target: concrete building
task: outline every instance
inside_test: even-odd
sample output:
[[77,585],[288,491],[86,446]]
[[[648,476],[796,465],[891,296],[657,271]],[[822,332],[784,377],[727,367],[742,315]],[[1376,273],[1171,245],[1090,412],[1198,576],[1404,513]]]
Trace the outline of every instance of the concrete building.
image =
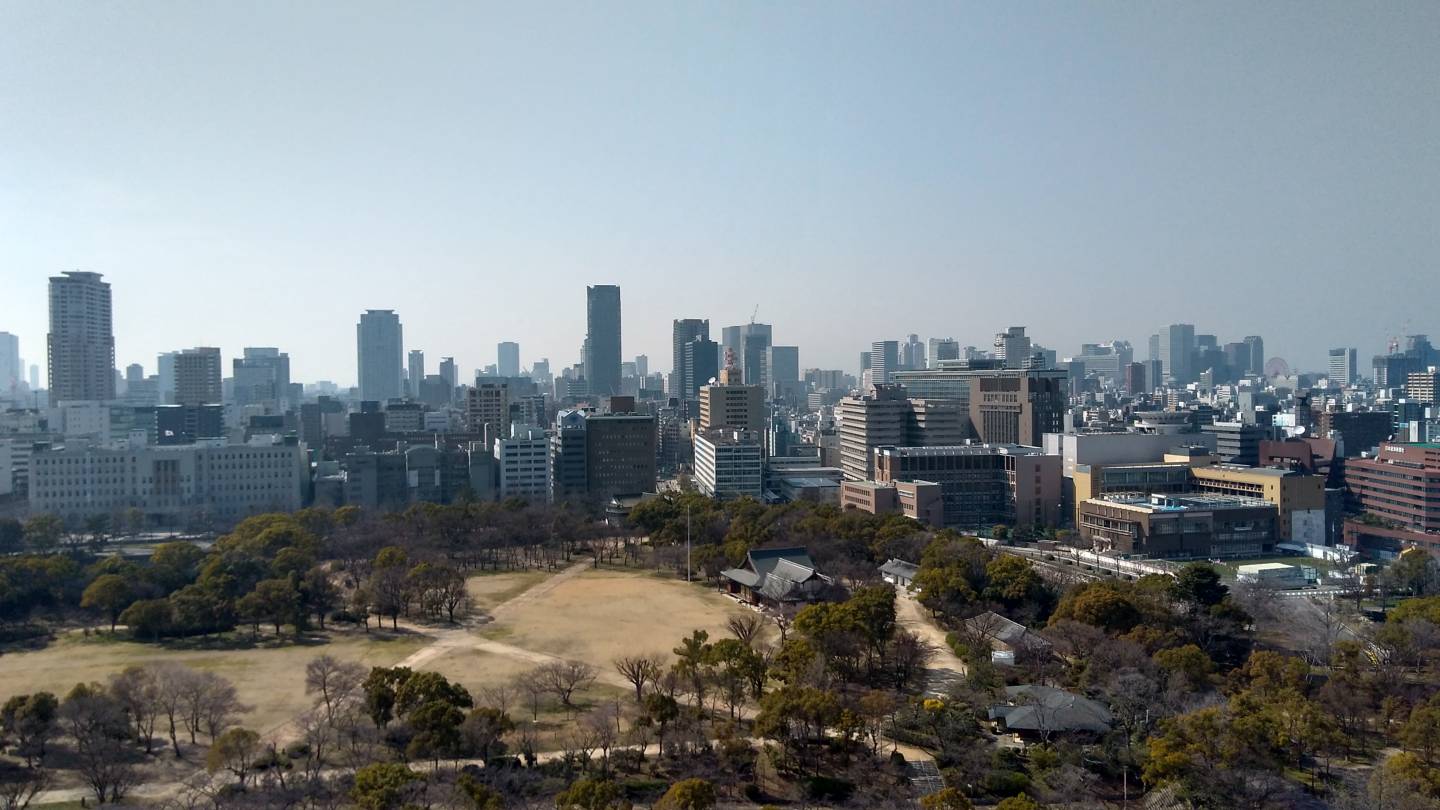
[[960,345],[955,338],[929,338],[926,356],[926,369],[938,369],[941,360],[960,360]]
[[716,384],[701,386],[699,394],[699,430],[706,431],[722,428],[729,428],[760,433],[765,431],[766,410],[764,389],[760,386],[747,384]]
[[945,526],[944,498],[941,485],[927,481],[904,482],[844,481],[840,485],[840,504],[843,509],[853,508],[866,513],[879,515],[898,513],[929,526],[940,528]]
[[587,334],[584,350],[585,377],[588,382],[590,393],[594,395],[609,395],[621,393],[621,289],[614,285],[596,285],[587,287]]
[[517,378],[521,375],[520,347],[517,342],[506,341],[498,344],[497,349],[497,367],[499,376],[506,378]]
[[1201,432],[1215,436],[1215,454],[1219,460],[1226,463],[1252,466],[1258,463],[1260,442],[1275,438],[1274,429],[1264,425],[1257,425],[1240,422],[1217,422],[1201,425]]
[[1002,362],[1005,368],[1016,369],[1021,369],[1029,367],[1031,363],[1031,340],[1025,333],[1026,327],[1020,326],[1011,326],[1004,332],[996,334],[993,344],[994,356]]
[[1317,475],[1308,475],[1276,468],[1218,464],[1193,466],[1188,469],[1192,491],[1261,499],[1276,506],[1278,516],[1276,534],[1279,541],[1320,546],[1327,546],[1327,526],[1325,477]]
[[111,515],[138,508],[151,525],[182,526],[212,520],[228,525],[253,514],[300,509],[308,486],[308,465],[304,446],[294,440],[275,443],[227,444],[220,442],[175,446],[133,446],[117,449],[83,445],[35,452],[30,461],[30,510],[36,514],[54,514],[66,519],[80,519],[99,514]]
[[1066,372],[1059,370],[1026,370],[1001,374],[984,374],[973,377],[969,403],[970,419],[974,430],[981,440],[988,443],[1038,446],[1046,433],[1063,431],[1068,398],[1066,386]]
[[799,402],[802,392],[800,373],[799,348],[795,346],[771,346],[767,360],[769,383],[768,391],[772,399],[782,399],[788,402]]
[[404,377],[403,328],[397,314],[392,310],[367,310],[361,317],[357,327],[358,382],[360,399],[382,402],[403,397],[404,392]]
[[17,336],[7,332],[0,332],[0,399],[13,398],[17,397],[24,379],[19,351],[19,344]]
[[[709,339],[709,319],[674,319],[672,323],[672,369],[671,382],[667,393],[683,401],[698,398],[698,388],[714,376],[715,354],[716,348]],[[699,360],[706,359],[690,345],[698,339],[712,344],[707,348],[710,353],[704,370],[711,370],[710,374],[702,378],[697,375],[694,364]]]
[[484,435],[486,448],[493,447],[495,440],[510,435],[509,382],[481,382],[477,380],[477,384],[466,392],[466,427],[471,433]]
[[516,425],[510,437],[496,441],[494,452],[498,474],[498,494],[501,499],[516,498],[542,502],[549,499],[552,486],[550,442],[545,430],[539,427]]
[[1397,554],[1406,547],[1417,547],[1440,558],[1440,471],[1440,442],[1412,444],[1384,443],[1374,458],[1350,459],[1345,464],[1345,478],[1355,504],[1366,513],[1381,520],[1350,520],[1345,523],[1346,544],[1384,556]]
[[1357,348],[1333,348],[1328,351],[1329,378],[1332,384],[1342,387],[1350,387],[1358,381]]
[[1249,358],[1250,364],[1247,370],[1248,376],[1262,376],[1266,361],[1263,340],[1260,336],[1247,336],[1242,340],[1249,348]]
[[606,502],[617,496],[655,492],[657,479],[657,424],[654,415],[593,415],[586,419],[585,435],[586,491],[590,499]]
[[566,501],[584,499],[587,489],[586,438],[586,413],[580,410],[564,409],[557,414],[555,428],[550,437],[552,487],[550,499],[557,503]]
[[943,525],[956,528],[981,529],[1002,523],[1023,529],[1060,526],[1063,520],[1061,488],[1061,458],[1044,454],[1040,448],[1009,445],[969,444],[962,445],[919,447],[880,446],[874,449],[874,480],[878,484],[928,482],[940,485],[943,503]]
[[75,400],[105,401],[115,399],[115,360],[111,292],[109,283],[101,281],[101,274],[73,271],[49,278],[49,331],[47,339],[48,400],[53,403]]
[[298,404],[290,401],[290,360],[288,355],[273,347],[248,347],[243,349],[243,357],[232,360],[234,400],[236,407],[261,406],[269,413],[283,413]]
[[1100,552],[1127,555],[1138,554],[1165,559],[1207,559],[1260,556],[1274,552],[1276,539],[1276,510],[1272,504],[1259,499],[1209,494],[1155,495],[1118,495],[1087,500],[1082,503],[1079,530],[1083,542]]
[[1406,378],[1405,391],[1406,398],[1414,401],[1423,405],[1432,405],[1437,404],[1437,395],[1440,395],[1440,373],[1432,368],[1425,371],[1409,373]]
[[1347,457],[1358,457],[1363,453],[1379,446],[1391,437],[1395,428],[1395,420],[1393,414],[1387,411],[1334,411],[1326,410],[1319,413],[1316,418],[1316,435],[1321,438],[1337,437],[1341,441],[1342,456]]
[[874,387],[872,394],[847,396],[836,405],[840,450],[840,464],[847,480],[872,480],[874,471],[873,448],[886,445],[913,447],[920,446],[939,446],[959,444],[970,437],[968,421],[956,402],[907,399],[903,388],[896,385],[883,385]]
[[720,500],[747,497],[762,500],[765,459],[764,443],[760,435],[750,431],[735,429],[718,429],[698,433],[695,438],[694,449],[695,485],[701,493]]
[[215,347],[199,347],[176,352],[174,359],[175,389],[174,402],[179,405],[194,405],[224,403],[224,396],[222,382],[222,361],[220,349]]

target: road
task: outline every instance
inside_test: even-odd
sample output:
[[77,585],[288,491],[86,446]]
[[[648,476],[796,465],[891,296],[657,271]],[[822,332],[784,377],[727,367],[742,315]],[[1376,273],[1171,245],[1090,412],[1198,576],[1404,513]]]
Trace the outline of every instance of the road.
[[926,694],[938,696],[948,695],[951,686],[963,678],[967,671],[964,661],[955,655],[946,639],[946,632],[935,624],[927,611],[909,591],[897,587],[896,616],[898,625],[930,644],[935,650],[935,655],[927,669]]

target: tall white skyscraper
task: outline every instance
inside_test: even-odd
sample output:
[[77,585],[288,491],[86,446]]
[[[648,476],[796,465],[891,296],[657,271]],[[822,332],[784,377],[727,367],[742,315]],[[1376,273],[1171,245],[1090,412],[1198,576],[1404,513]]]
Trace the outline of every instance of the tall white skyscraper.
[[516,378],[520,376],[520,345],[515,342],[508,341],[497,344],[497,368],[499,377]]

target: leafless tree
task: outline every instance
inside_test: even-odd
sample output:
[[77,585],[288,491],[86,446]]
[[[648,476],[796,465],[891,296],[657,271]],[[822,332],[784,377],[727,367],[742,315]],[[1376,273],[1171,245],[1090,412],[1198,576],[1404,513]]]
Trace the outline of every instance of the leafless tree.
[[532,713],[532,722],[537,722],[541,701],[548,692],[546,685],[538,678],[538,670],[528,674],[518,677],[514,683],[520,694],[524,695]]
[[663,657],[657,654],[623,656],[614,659],[613,665],[619,674],[633,685],[637,703],[643,701],[645,685],[657,679],[663,670]]
[[572,661],[559,661],[542,665],[532,673],[532,678],[541,684],[545,691],[554,694],[567,709],[574,709],[573,696],[576,691],[585,689],[594,682],[598,674],[596,668],[584,662]]
[[0,773],[0,810],[25,810],[49,784],[50,780],[48,773],[40,767],[21,768],[7,764]]
[[97,684],[79,686],[67,696],[60,709],[61,718],[75,744],[77,769],[100,803],[120,800],[138,778],[133,764],[134,750],[127,744],[131,729],[123,705]]
[[608,773],[610,762],[610,751],[617,743],[619,736],[619,707],[615,704],[606,704],[586,714],[581,723],[582,730],[589,739],[591,748],[599,750],[602,758],[601,771]]
[[321,655],[310,661],[306,667],[306,694],[319,694],[318,705],[323,707],[326,722],[332,722],[341,702],[357,693],[366,675],[364,667],[352,662],[343,662],[329,655]]
[[203,733],[214,741],[249,708],[239,702],[234,684],[213,672],[192,672],[191,677],[182,693],[182,703],[192,743],[196,742],[196,733]]
[[154,668],[133,666],[110,678],[110,692],[120,702],[133,725],[136,740],[144,745],[146,754],[153,753],[156,724],[161,710],[160,687]]
[[480,704],[486,706],[497,709],[503,713],[507,713],[514,704],[518,696],[516,688],[510,684],[503,683],[492,686],[482,687],[480,691]]
[[763,617],[756,613],[748,612],[744,614],[733,616],[727,621],[726,627],[734,636],[748,646],[752,646],[764,628],[766,623]]
[[182,754],[178,740],[178,728],[183,725],[185,717],[185,696],[194,677],[194,672],[175,662],[161,662],[150,666],[155,677],[158,712],[166,721],[168,728],[168,735],[176,758],[180,758]]

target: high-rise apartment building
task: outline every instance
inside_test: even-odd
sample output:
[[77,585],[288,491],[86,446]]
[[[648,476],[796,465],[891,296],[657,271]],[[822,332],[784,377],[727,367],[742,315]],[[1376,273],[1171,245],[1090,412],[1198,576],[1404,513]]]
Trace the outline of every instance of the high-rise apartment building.
[[178,352],[175,357],[175,403],[181,405],[223,404],[222,369],[221,349],[214,347],[198,347]]
[[1167,382],[1183,385],[1193,381],[1192,361],[1195,351],[1195,339],[1194,326],[1190,324],[1173,324],[1161,330],[1159,334],[1158,347],[1161,370],[1166,380],[1156,382]]
[[[703,384],[709,377],[701,378],[698,385],[695,381],[696,377],[690,366],[699,359],[689,345],[697,339],[709,341],[709,321],[705,319],[675,319],[672,323],[672,373],[669,394],[682,400],[696,398],[699,384]],[[712,343],[710,350],[710,362],[706,368],[714,366],[715,350]]]
[[520,345],[516,342],[507,341],[497,344],[497,367],[499,376],[509,378],[516,378],[520,376],[521,367],[520,358]]
[[289,355],[271,347],[248,347],[243,349],[243,357],[232,360],[234,399],[237,406],[261,405],[273,412],[283,412],[297,404],[289,401],[290,378]]
[[477,380],[476,385],[467,391],[466,412],[466,424],[469,431],[476,434],[483,434],[486,448],[493,448],[495,440],[510,435],[509,384],[503,381],[483,382]]
[[49,278],[49,333],[47,337],[47,351],[49,383],[49,400],[52,404],[64,401],[85,400],[110,400],[115,398],[114,341],[110,285],[98,273],[73,271]]
[[871,381],[874,386],[886,385],[890,383],[892,374],[900,370],[899,361],[898,341],[891,340],[873,341],[869,355],[869,369],[871,373]]
[[421,388],[425,379],[425,359],[423,350],[413,349],[408,354],[408,360],[407,375],[409,396],[414,399],[419,399],[421,395]]
[[1357,367],[1357,348],[1331,348],[1328,353],[1329,369],[1329,378],[1332,384],[1344,387],[1348,387],[1354,385],[1358,378]]
[[357,327],[358,377],[360,400],[383,402],[403,396],[404,369],[403,332],[400,320],[394,310],[367,310],[361,317]]
[[592,395],[611,395],[621,393],[621,298],[620,287],[613,285],[596,285],[587,287],[587,336],[584,349],[585,374]]

